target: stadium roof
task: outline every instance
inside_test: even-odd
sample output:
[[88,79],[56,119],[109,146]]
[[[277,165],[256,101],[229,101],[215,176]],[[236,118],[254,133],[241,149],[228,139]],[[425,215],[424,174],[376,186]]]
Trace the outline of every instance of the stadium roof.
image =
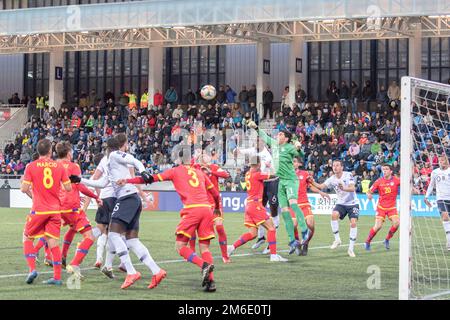
[[132,48],[140,48],[152,46],[183,46],[249,43],[260,41],[287,42],[296,37],[301,37],[308,41],[320,41],[362,39],[400,38],[411,36],[413,31],[419,26],[424,37],[450,37],[450,2],[446,0],[377,0],[373,1],[355,0],[204,0],[155,0],[114,3],[48,7],[0,11],[0,53],[37,52],[49,51],[60,48],[66,50],[86,50]]

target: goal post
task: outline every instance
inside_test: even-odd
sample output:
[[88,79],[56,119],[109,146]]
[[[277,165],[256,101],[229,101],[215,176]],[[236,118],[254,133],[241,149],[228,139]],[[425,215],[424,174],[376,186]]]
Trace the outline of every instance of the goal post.
[[428,299],[450,297],[450,253],[447,249],[446,234],[434,198],[430,197],[433,207],[428,209],[424,204],[424,197],[429,181],[429,176],[432,170],[437,168],[436,159],[438,155],[446,155],[448,160],[450,156],[450,86],[434,82],[411,77],[401,77],[401,117],[400,164],[401,168],[399,250],[399,299]]

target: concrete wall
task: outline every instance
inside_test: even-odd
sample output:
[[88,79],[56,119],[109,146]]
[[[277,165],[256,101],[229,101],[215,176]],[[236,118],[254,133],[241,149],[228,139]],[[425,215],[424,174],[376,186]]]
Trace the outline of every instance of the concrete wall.
[[24,90],[23,86],[24,82],[24,54],[16,54],[14,55],[0,55],[0,100],[7,104],[7,101],[11,96],[15,92],[19,93],[19,97],[22,98]]
[[[256,45],[230,45],[226,46],[226,83],[230,85],[238,94],[241,89],[242,85],[247,85],[247,90],[252,84],[256,84]],[[271,44],[271,48],[270,85],[271,89],[274,94],[274,101],[279,102],[281,101],[281,95],[284,89],[284,87],[288,85],[288,70],[289,44],[285,43],[275,44]]]

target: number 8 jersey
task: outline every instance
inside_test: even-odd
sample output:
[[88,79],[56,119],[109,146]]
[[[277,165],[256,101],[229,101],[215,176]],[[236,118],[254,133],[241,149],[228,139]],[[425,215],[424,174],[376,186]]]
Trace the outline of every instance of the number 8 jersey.
[[31,211],[36,214],[53,214],[60,213],[60,209],[61,205],[60,200],[61,183],[66,184],[71,184],[65,169],[60,163],[48,158],[41,158],[28,164],[25,170],[23,183],[27,183],[32,185],[33,203]]
[[199,206],[211,206],[207,193],[207,189],[215,188],[207,176],[201,171],[192,167],[181,165],[167,170],[160,174],[153,175],[155,182],[160,181],[172,181],[176,191],[180,196],[182,202],[185,208],[189,208]]

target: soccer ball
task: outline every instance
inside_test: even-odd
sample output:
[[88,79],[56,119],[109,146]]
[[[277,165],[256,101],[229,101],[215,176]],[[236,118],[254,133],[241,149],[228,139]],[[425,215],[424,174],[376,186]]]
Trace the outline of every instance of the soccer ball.
[[207,100],[211,100],[215,98],[216,94],[216,90],[214,86],[210,85],[206,85],[202,87],[200,92],[203,99]]

